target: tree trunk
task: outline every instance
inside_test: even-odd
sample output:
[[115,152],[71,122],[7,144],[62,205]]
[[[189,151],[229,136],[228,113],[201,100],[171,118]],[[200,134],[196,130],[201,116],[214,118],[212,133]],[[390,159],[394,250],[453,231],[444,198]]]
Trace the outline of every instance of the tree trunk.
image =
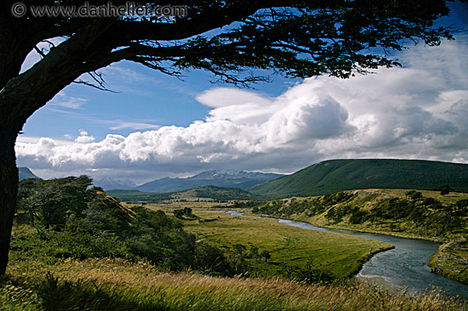
[[0,275],[5,274],[8,261],[8,256],[13,219],[16,206],[16,200],[18,184],[18,171],[16,165],[15,152],[14,147],[18,131],[17,129],[7,128],[0,128]]

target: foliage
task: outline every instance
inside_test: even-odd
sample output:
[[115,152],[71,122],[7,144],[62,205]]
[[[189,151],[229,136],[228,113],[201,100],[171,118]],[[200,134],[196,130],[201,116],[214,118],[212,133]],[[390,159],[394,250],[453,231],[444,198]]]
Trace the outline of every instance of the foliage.
[[[52,263],[59,259],[76,258],[81,260],[94,257],[126,258],[132,260],[146,259],[156,265],[173,270],[181,270],[187,268],[200,269],[208,273],[230,275],[234,272],[221,250],[203,243],[197,243],[194,235],[183,230],[181,223],[169,217],[163,211],[152,211],[141,206],[128,208],[113,198],[107,195],[98,188],[90,188],[91,180],[86,176],[47,180],[25,180],[20,183],[19,191],[18,210],[19,215],[26,212],[33,216],[16,219],[20,223],[28,223],[36,228],[36,233],[30,232],[23,227],[24,233],[19,232],[12,242],[12,249],[22,252],[26,256],[41,256]],[[181,211],[186,215],[194,217],[189,207]],[[34,221],[40,219],[39,223]]]
[[176,218],[183,219],[197,219],[197,216],[194,215],[191,208],[186,207],[182,209],[175,209],[174,208],[173,213]]
[[[456,232],[465,230],[465,219],[468,215],[468,199],[460,199],[452,203],[444,203],[431,197],[425,197],[420,191],[408,191],[402,196],[381,196],[377,198],[364,196],[363,192],[340,192],[317,197],[300,200],[296,199],[277,200],[268,202],[252,211],[256,213],[260,213],[283,217],[290,217],[294,215],[302,215],[309,217],[323,215],[328,221],[336,224],[348,222],[353,225],[362,225],[367,222],[374,224],[389,222],[392,230],[399,231],[402,223],[409,224],[404,227],[407,232],[430,237],[437,236],[446,237]],[[371,202],[371,207],[364,208],[366,202]]]
[[439,190],[441,195],[445,195],[451,193],[449,192],[454,190],[448,185],[443,185],[438,187],[437,186],[436,190]]
[[[278,216],[287,217],[293,214],[300,214],[305,212],[309,216],[311,216],[323,213],[331,206],[348,201],[354,197],[353,193],[343,192],[329,194],[316,198],[312,198],[303,200],[299,200],[295,198],[289,199],[285,201],[283,200],[276,200],[264,203],[252,211],[258,213],[270,214]],[[329,218],[333,218],[339,219],[344,215],[345,211],[340,209],[335,210],[329,210],[327,214]]]
[[47,228],[52,227],[59,229],[64,226],[69,218],[83,218],[90,197],[96,192],[96,188],[92,189],[88,189],[93,182],[88,176],[81,176],[79,177],[69,177],[61,179],[54,179],[49,181],[36,179],[27,179],[20,182],[18,192],[18,209],[27,210],[31,218],[33,224],[36,218]]

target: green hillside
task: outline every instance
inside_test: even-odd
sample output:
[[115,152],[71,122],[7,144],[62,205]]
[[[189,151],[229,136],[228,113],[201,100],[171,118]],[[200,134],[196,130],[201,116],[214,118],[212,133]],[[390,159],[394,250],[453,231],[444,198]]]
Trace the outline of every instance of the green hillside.
[[454,163],[418,160],[374,159],[360,159],[356,160],[331,160],[318,163],[303,169],[293,174],[250,188],[249,191],[255,194],[273,197],[280,197],[314,195],[319,195],[346,190],[376,188],[432,190],[442,185],[448,185],[453,189],[459,191],[468,191],[468,165]]
[[255,196],[244,190],[236,188],[228,188],[212,186],[202,186],[182,191],[162,193],[143,192],[138,190],[110,190],[106,192],[110,195],[113,196],[122,201],[134,203],[145,202],[151,203],[152,202],[158,202],[172,200],[186,200],[203,199],[227,201],[228,200],[248,200],[255,199]]

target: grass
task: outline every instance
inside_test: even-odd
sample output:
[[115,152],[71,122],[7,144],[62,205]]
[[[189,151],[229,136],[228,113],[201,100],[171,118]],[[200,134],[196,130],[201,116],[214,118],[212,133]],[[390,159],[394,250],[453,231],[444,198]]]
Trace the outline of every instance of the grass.
[[65,261],[54,265],[40,264],[31,258],[29,262],[12,262],[8,270],[8,276],[0,280],[0,308],[4,310],[198,310],[202,311],[219,310],[376,310],[457,310],[461,307],[452,299],[446,298],[435,293],[420,296],[400,295],[394,296],[385,291],[361,283],[349,282],[345,284],[325,285],[307,285],[276,278],[263,279],[259,278],[219,278],[194,274],[190,272],[172,273],[158,271],[145,262],[130,263],[123,260],[93,259],[82,261]]
[[[344,196],[344,201],[325,204],[323,209],[318,212],[313,212],[311,208],[301,208],[301,206],[311,206],[306,203],[322,200],[326,197],[297,197],[271,202],[264,206],[270,206],[279,202],[279,207],[270,210],[266,209],[266,213],[272,213],[276,216],[307,222],[317,226],[355,231],[390,235],[407,238],[430,240],[436,242],[446,242],[450,245],[461,239],[465,240],[468,231],[466,215],[450,218],[450,223],[447,222],[447,218],[430,217],[434,211],[434,207],[429,205],[424,206],[423,222],[406,217],[369,219],[356,223],[352,223],[350,214],[346,214],[336,219],[327,217],[331,211],[343,210],[352,212],[357,209],[362,212],[370,214],[379,209],[381,203],[385,201],[408,199],[408,189],[367,189],[342,192],[346,194],[355,194],[348,198]],[[468,273],[466,266],[468,255],[465,245],[446,248],[434,256],[429,264],[434,272],[435,272],[468,285]],[[436,200],[446,207],[453,206],[459,201],[468,199],[468,193],[451,192],[441,196],[440,191],[418,190],[422,196],[418,202],[431,198]],[[456,224],[453,228],[447,227],[448,224]],[[445,227],[444,231],[438,231]]]
[[360,265],[372,248],[372,252],[390,248],[391,244],[341,234],[300,229],[282,224],[273,219],[250,216],[232,216],[223,211],[216,211],[201,209],[195,209],[194,214],[204,219],[216,219],[215,221],[207,222],[185,221],[184,225],[186,230],[196,234],[200,238],[217,245],[230,247],[236,244],[251,245],[270,252],[272,258],[267,262],[251,262],[257,271],[257,275],[269,276],[274,275],[284,275],[285,269],[318,270],[338,278],[348,277],[358,270]]
[[[265,277],[250,277],[240,276],[232,278],[213,277],[188,271],[178,273],[164,271],[144,261],[138,262],[107,258],[79,260],[67,259],[54,259],[35,256],[13,249],[10,253],[10,263],[7,270],[7,276],[0,278],[0,310],[199,310],[373,310],[456,310],[460,308],[459,302],[434,292],[418,296],[406,294],[392,294],[383,289],[347,278],[331,284],[307,284],[270,275],[282,275],[279,270],[289,267],[318,269],[340,277],[348,276],[356,269],[371,247],[375,250],[389,246],[384,243],[331,233],[309,231],[282,225],[269,218],[231,216],[223,211],[206,208],[208,202],[204,208],[194,208],[193,212],[202,219],[217,219],[210,222],[185,221],[186,229],[198,234],[200,238],[222,246],[231,246],[238,243],[247,244],[251,243],[262,249],[270,250],[272,257],[266,262],[252,262]],[[33,227],[21,226],[14,231],[14,238],[24,238],[33,232]],[[170,211],[174,206],[161,205]],[[155,209],[159,206],[148,205]]]
[[[174,199],[166,202],[150,203],[146,204],[145,207],[154,210],[161,210],[167,213],[171,213],[175,209],[182,209],[184,208],[201,209],[199,208],[206,209],[224,207],[229,207],[230,203],[220,203],[216,202],[199,200],[200,201],[188,201],[190,200],[185,201],[175,200]],[[129,204],[127,205],[131,206],[134,204]]]

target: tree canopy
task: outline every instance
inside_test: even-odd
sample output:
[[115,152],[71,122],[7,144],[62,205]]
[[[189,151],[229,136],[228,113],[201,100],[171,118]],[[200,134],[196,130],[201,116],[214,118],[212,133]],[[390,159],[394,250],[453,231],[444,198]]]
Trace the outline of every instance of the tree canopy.
[[[0,5],[0,128],[0,238],[0,274],[5,272],[17,192],[18,176],[15,161],[14,145],[17,136],[29,116],[44,105],[66,86],[73,82],[104,88],[103,80],[97,69],[122,60],[135,62],[170,75],[177,75],[187,69],[200,69],[210,71],[221,81],[242,84],[266,79],[252,69],[276,70],[292,77],[305,77],[328,74],[342,78],[380,66],[397,66],[391,55],[414,41],[421,41],[430,45],[438,45],[443,38],[452,38],[447,30],[433,25],[436,19],[449,13],[446,0],[242,0],[133,1],[134,5],[149,6],[185,5],[188,13],[183,16],[147,16],[125,15],[118,17],[84,17],[61,15],[54,17],[35,17],[31,10],[32,6],[47,5],[51,7],[84,5],[82,0],[25,0],[19,4],[24,10],[16,18],[18,0],[3,0]],[[41,55],[42,59],[22,73],[21,68],[28,54],[33,51]],[[92,0],[91,5],[106,5],[109,0]],[[39,43],[49,43],[49,49],[40,49]],[[112,5],[123,5],[126,1],[114,0]],[[89,74],[88,80],[83,80],[82,74]]]
[[[187,8],[187,16],[148,19],[140,16],[125,16],[121,18],[33,17],[29,11],[21,18],[11,16],[11,5],[16,1],[4,1],[0,21],[0,41],[9,46],[0,50],[3,64],[0,79],[1,90],[0,100],[6,99],[10,89],[24,83],[28,85],[27,93],[34,93],[35,104],[30,107],[1,105],[0,109],[9,111],[20,109],[28,116],[40,105],[51,98],[62,88],[88,71],[92,76],[91,81],[100,83],[100,77],[92,72],[119,60],[136,62],[168,74],[179,74],[182,70],[194,68],[209,70],[223,81],[238,83],[257,81],[264,78],[250,73],[245,69],[274,69],[294,77],[307,77],[325,73],[340,77],[349,77],[350,74],[379,66],[391,66],[397,63],[387,56],[393,50],[401,50],[408,42],[421,40],[430,45],[438,45],[441,39],[451,37],[447,30],[433,26],[434,20],[449,13],[445,1],[437,0],[388,1],[384,0],[335,0],[301,1],[260,0],[250,1],[214,1],[195,0],[191,1],[153,1],[153,5],[185,4]],[[51,46],[50,51],[38,51],[45,57],[33,67],[19,75],[19,71],[26,55],[47,39]],[[81,5],[83,1],[25,1],[26,7],[33,5]],[[66,39],[56,47],[49,39],[58,37]],[[108,1],[90,1],[96,5],[104,4]],[[138,4],[147,5],[147,1],[134,1]],[[125,2],[113,1],[117,5]]]

